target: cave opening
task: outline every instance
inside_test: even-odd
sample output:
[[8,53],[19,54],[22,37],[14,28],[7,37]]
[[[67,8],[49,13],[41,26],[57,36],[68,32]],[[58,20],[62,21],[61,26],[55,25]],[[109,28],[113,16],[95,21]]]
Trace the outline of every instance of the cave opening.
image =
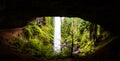
[[56,17],[51,16],[48,16],[44,17],[37,17],[32,21],[28,23],[29,24],[23,27],[23,32],[22,32],[16,37],[11,38],[9,42],[9,46],[12,47],[19,49],[20,51],[29,53],[34,56],[40,59],[44,59],[49,58],[47,59],[64,58],[79,57],[83,57],[85,56],[94,54],[95,52],[106,45],[111,42],[114,38],[112,37],[110,32],[105,30],[98,24],[93,23],[85,20],[79,17],[64,17],[54,16]]

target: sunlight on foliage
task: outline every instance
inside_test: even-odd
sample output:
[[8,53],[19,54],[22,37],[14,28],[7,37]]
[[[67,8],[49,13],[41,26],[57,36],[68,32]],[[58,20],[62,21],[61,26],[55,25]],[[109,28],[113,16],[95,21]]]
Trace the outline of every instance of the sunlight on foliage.
[[[109,32],[104,30],[105,29],[102,29],[100,25],[95,24],[88,21],[86,21],[80,18],[71,18],[65,17],[63,21],[62,19],[62,34],[61,32],[62,36],[61,35],[62,39],[61,41],[63,46],[62,50],[63,49],[64,50],[65,48],[71,50],[71,53],[81,55],[79,56],[83,56],[94,53],[96,50],[100,48],[100,46],[103,47],[102,45],[104,45],[104,46],[108,43],[109,43],[110,40],[107,39],[112,39],[112,37],[110,37],[110,33]],[[73,46],[72,44],[73,42]]]
[[104,30],[100,25],[92,23],[88,21],[86,21],[80,18],[74,17],[64,17],[64,18],[61,22],[61,42],[61,53],[57,55],[55,54],[53,50],[54,32],[54,17],[42,17],[45,19],[41,19],[41,17],[36,18],[40,20],[34,20],[34,21],[29,23],[28,25],[24,27],[24,29],[23,33],[20,34],[18,38],[12,38],[10,42],[10,46],[16,48],[20,49],[21,52],[25,52],[30,53],[36,57],[41,58],[46,58],[44,57],[51,58],[56,57],[57,59],[57,56],[60,57],[65,57],[70,56],[76,54],[80,56],[86,56],[86,55],[94,53],[97,50],[103,47],[113,40],[112,36],[110,36],[110,32]]
[[[15,46],[20,49],[24,51],[28,51],[26,52],[31,53],[36,56],[43,57],[47,57],[49,56],[53,53],[52,49],[53,49],[52,45],[53,47],[53,43],[54,33],[53,35],[54,31],[54,28],[52,24],[53,23],[48,22],[51,21],[53,20],[46,21],[46,24],[44,25],[38,26],[38,23],[36,22],[32,22],[26,26],[24,27],[24,31],[21,35],[20,37],[22,38],[17,37],[19,38],[15,38],[11,39],[12,41],[13,42],[9,42],[13,45],[11,46]],[[50,20],[51,18],[50,16],[50,18],[48,17]],[[25,42],[26,40],[26,44]]]

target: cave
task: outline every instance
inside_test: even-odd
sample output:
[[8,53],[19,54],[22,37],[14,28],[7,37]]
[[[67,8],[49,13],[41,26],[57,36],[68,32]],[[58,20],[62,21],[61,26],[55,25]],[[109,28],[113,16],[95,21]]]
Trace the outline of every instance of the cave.
[[75,59],[70,58],[66,59],[60,59],[56,61],[74,61],[72,60],[81,61],[79,60],[88,61],[119,61],[120,59],[120,47],[119,42],[120,44],[119,38],[120,34],[119,25],[119,13],[118,5],[116,4],[120,4],[116,1],[96,1],[94,0],[90,1],[86,1],[80,0],[82,1],[74,0],[64,0],[56,1],[46,0],[42,1],[32,0],[26,1],[28,0],[18,0],[14,1],[6,0],[2,0],[0,3],[0,60],[5,61],[11,60],[12,61],[42,61],[27,53],[22,53],[16,49],[11,48],[7,46],[6,47],[7,42],[10,38],[18,36],[17,34],[22,32],[24,26],[25,26],[30,22],[37,17],[52,16],[69,17],[78,17],[84,19],[93,23],[98,24],[104,28],[106,30],[110,31],[112,34],[112,36],[118,37],[112,41],[108,44],[103,47],[96,52],[94,54],[83,57],[79,57]]

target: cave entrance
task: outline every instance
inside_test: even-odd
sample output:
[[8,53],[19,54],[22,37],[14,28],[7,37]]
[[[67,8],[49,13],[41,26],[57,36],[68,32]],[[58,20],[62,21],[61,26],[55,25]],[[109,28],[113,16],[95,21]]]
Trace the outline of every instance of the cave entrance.
[[[21,50],[32,52],[33,56],[34,55],[45,57],[52,57],[57,55],[55,53],[57,52],[58,57],[60,54],[60,57],[70,57],[74,55],[82,56],[86,56],[86,55],[94,53],[96,50],[106,45],[107,44],[112,40],[109,32],[104,30],[100,25],[86,21],[85,20],[78,17],[62,17],[56,16],[58,17],[37,17],[31,22],[26,26],[24,28],[24,32],[16,39],[14,39],[13,38],[13,42],[10,43],[18,48],[23,49]],[[21,42],[19,41],[20,39],[21,41]],[[15,40],[15,43],[14,41]],[[17,45],[18,44],[20,45]]]

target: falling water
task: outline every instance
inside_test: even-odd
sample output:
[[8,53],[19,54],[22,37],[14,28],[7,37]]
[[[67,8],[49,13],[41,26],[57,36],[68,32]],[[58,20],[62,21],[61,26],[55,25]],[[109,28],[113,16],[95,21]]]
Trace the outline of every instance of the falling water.
[[61,45],[60,41],[61,37],[61,18],[59,17],[54,17],[54,27],[55,25],[54,34],[54,51],[58,53],[59,53],[61,49]]

